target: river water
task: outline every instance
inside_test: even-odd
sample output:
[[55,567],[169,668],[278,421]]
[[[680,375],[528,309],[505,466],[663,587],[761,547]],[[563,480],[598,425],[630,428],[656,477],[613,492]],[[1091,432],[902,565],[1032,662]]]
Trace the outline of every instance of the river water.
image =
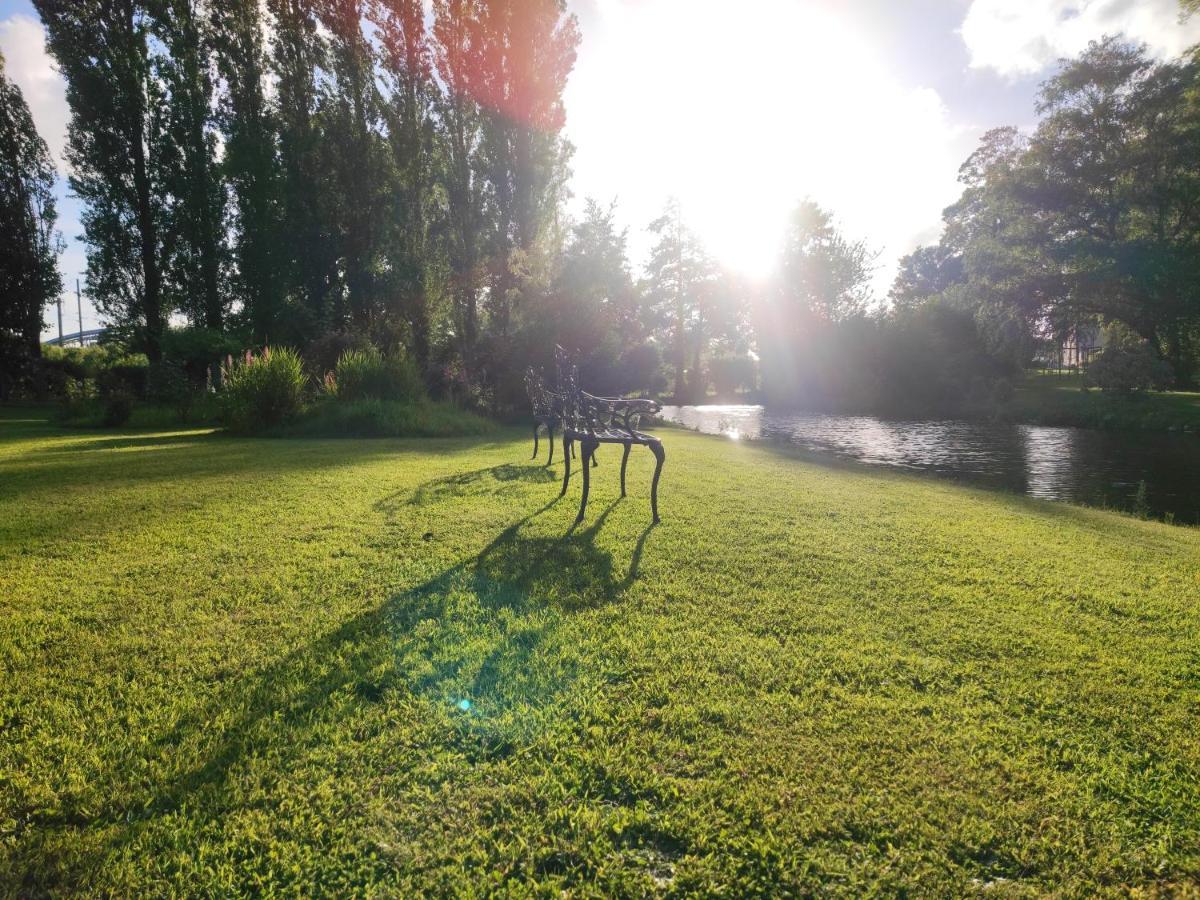
[[785,440],[813,452],[870,465],[925,472],[980,486],[1017,492],[1035,497],[1143,512],[1183,524],[1200,524],[1200,435],[1180,433],[1124,432],[958,420],[896,421],[872,417],[772,412],[754,405],[665,406],[661,417],[703,432],[727,435],[732,438]]

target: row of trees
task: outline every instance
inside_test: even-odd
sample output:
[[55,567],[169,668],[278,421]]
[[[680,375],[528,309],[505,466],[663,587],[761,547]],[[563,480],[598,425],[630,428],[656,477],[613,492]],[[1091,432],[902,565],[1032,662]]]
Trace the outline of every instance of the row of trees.
[[544,283],[567,172],[562,93],[579,42],[576,25],[558,0],[435,0],[430,21],[418,0],[35,0],[67,88],[71,117],[67,155],[72,189],[84,203],[88,293],[105,317],[125,327],[153,362],[161,356],[165,330],[175,312],[211,332],[237,330],[251,341],[303,345],[328,332],[352,330],[385,345],[404,344],[425,368],[438,350],[449,350],[468,383],[483,384],[489,349],[509,338],[523,301]]
[[[1016,373],[1040,337],[1063,338],[1086,322],[1121,323],[1171,365],[1177,384],[1194,381],[1200,337],[1200,71],[1193,59],[1154,62],[1138,47],[1107,38],[1064,67],[1042,87],[1037,130],[1026,137],[1010,127],[989,132],[961,170],[962,198],[946,210],[943,239],[904,258],[887,308],[871,302],[872,251],[839,231],[829,211],[804,201],[791,218],[774,278],[750,286],[714,263],[672,202],[649,227],[653,244],[640,277],[635,277],[614,208],[589,201],[576,222],[562,214],[570,148],[562,139],[562,93],[580,36],[559,0],[436,0],[427,14],[422,0],[71,0],[37,0],[68,87],[72,115],[68,151],[72,189],[83,199],[89,292],[99,308],[151,359],[210,334],[214,347],[286,344],[306,350],[317,368],[364,341],[412,356],[431,387],[500,410],[521,404],[520,372],[529,361],[550,366],[555,342],[582,350],[589,383],[604,391],[644,390],[693,401],[757,388],[774,403],[890,409],[923,399],[943,404]],[[18,94],[0,71],[0,152],[4,153],[5,286],[1,328],[35,349],[42,305],[57,293],[51,161]],[[173,340],[167,323],[180,313],[194,326],[191,341]]]

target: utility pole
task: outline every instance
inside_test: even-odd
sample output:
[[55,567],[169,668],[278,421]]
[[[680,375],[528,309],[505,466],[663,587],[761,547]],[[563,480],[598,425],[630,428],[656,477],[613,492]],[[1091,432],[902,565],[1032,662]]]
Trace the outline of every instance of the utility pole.
[[63,346],[63,334],[62,311],[62,299],[60,294],[57,300],[58,336],[59,334],[59,347]]
[[81,297],[79,279],[76,277],[77,314],[78,312],[79,334],[79,341],[81,348],[83,345],[83,325],[82,318]]

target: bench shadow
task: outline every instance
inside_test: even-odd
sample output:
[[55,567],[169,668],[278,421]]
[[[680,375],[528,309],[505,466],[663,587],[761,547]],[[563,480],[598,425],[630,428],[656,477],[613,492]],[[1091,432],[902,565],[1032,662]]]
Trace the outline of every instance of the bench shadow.
[[513,482],[538,483],[557,482],[556,476],[542,467],[526,465],[501,464],[496,466],[435,478],[420,485],[414,490],[406,489],[387,496],[376,502],[373,507],[377,512],[394,513],[403,506],[423,506],[441,502],[453,497],[502,493],[506,485]]
[[[577,617],[619,601],[635,579],[650,526],[640,534],[628,570],[618,572],[611,554],[596,546],[594,538],[621,500],[614,500],[583,530],[556,538],[530,534],[528,526],[561,501],[557,497],[504,528],[478,553],[417,586],[402,590],[252,673],[232,679],[152,741],[146,752],[162,774],[155,783],[110,791],[100,808],[27,811],[22,827],[45,830],[108,830],[111,840],[96,848],[93,865],[124,851],[157,821],[186,809],[214,822],[239,802],[232,782],[255,759],[271,758],[283,779],[293,763],[321,746],[332,730],[366,731],[385,714],[407,714],[429,725],[430,754],[454,752],[476,765],[501,760],[536,740],[546,729],[576,714],[575,697],[586,696],[604,668]],[[430,482],[429,492],[468,481],[523,477],[503,466]],[[61,874],[32,873],[31,891],[54,887],[38,879]],[[109,771],[109,784],[121,785],[123,771]]]

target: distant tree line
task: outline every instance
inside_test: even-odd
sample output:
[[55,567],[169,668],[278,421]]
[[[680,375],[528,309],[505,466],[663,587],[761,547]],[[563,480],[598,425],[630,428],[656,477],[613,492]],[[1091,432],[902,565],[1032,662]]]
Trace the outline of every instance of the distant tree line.
[[939,244],[917,250],[903,261],[891,296],[898,314],[932,305],[971,313],[984,346],[996,357],[1022,363],[1032,356],[1032,343],[1039,338],[1061,343],[1087,324],[1115,325],[1168,365],[1178,387],[1195,385],[1200,345],[1200,73],[1195,57],[1157,63],[1140,47],[1109,37],[1093,44],[1042,85],[1037,108],[1041,120],[1030,136],[1008,127],[989,131],[959,172],[964,189],[961,199],[945,211],[945,228]]

